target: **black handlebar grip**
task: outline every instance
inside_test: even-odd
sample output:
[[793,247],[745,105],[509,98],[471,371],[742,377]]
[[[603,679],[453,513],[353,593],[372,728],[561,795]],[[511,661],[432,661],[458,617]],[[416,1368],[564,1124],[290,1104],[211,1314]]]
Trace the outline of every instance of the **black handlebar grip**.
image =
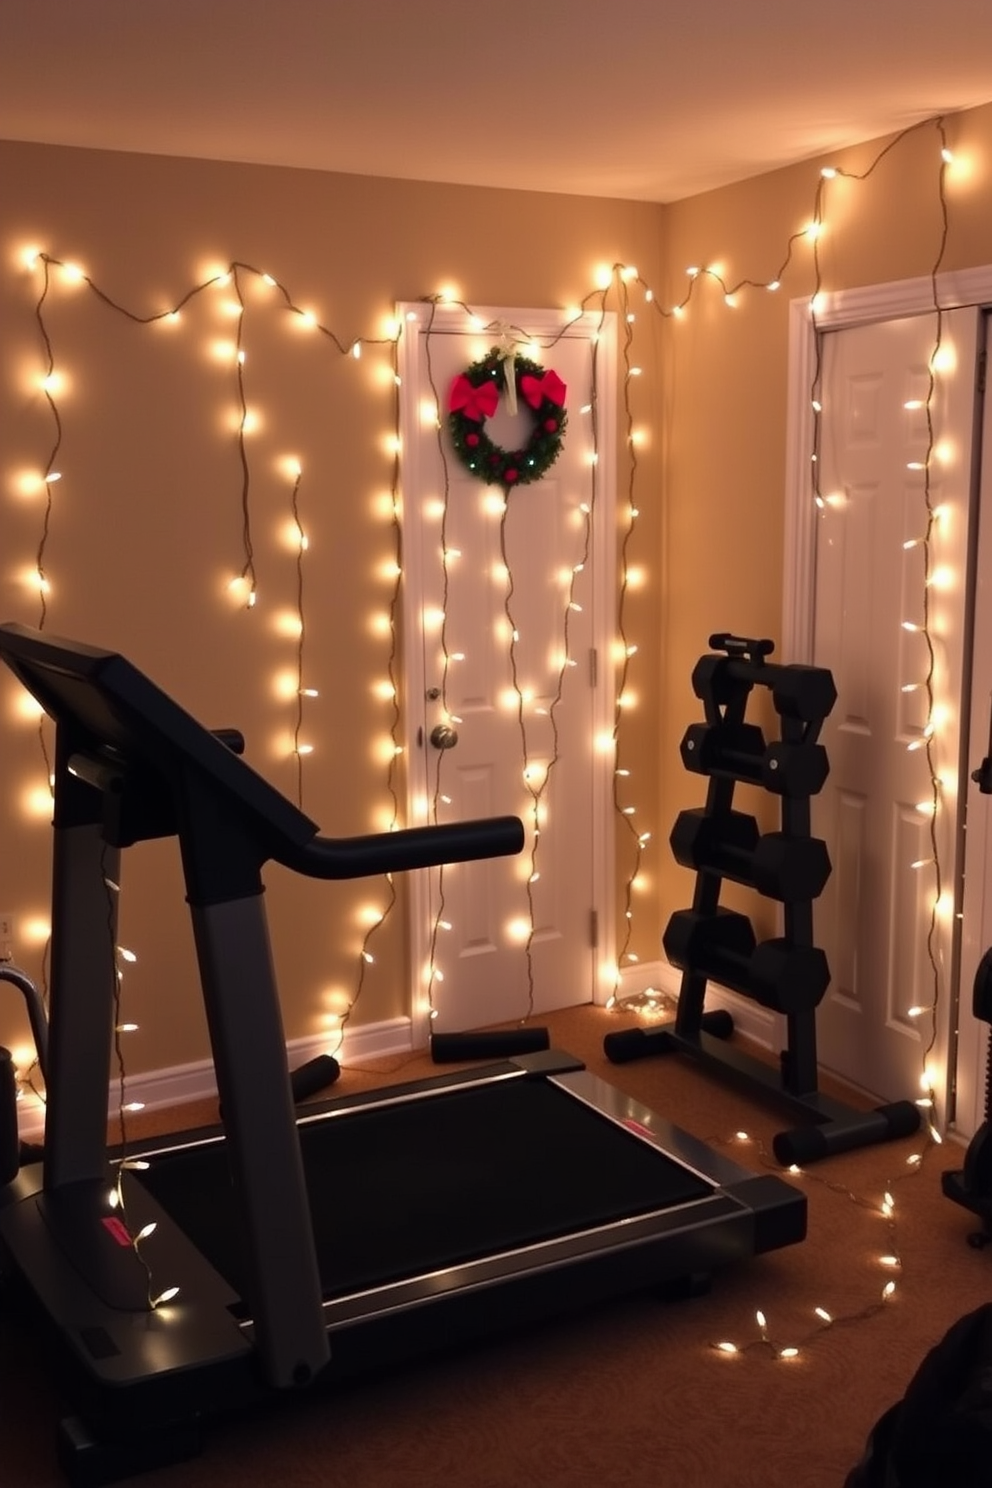
[[514,854],[521,851],[524,841],[523,825],[517,817],[503,816],[449,824],[419,827],[344,839],[317,837],[303,844],[280,843],[275,855],[284,866],[308,876],[323,879],[346,879]]

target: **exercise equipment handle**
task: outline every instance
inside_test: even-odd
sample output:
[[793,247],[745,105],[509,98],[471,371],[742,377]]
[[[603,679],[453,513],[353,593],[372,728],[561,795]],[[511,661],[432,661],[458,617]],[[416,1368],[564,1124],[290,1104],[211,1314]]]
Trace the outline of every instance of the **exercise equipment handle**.
[[761,665],[766,657],[774,651],[775,645],[773,640],[766,638],[755,638],[741,637],[728,633],[717,633],[709,636],[708,643],[711,649],[725,651],[728,657],[742,659]]
[[276,860],[293,871],[318,879],[346,879],[492,857],[512,855],[521,851],[524,841],[523,825],[517,817],[505,816],[346,838],[316,837],[301,845],[284,839],[275,854]]
[[980,791],[985,794],[992,794],[992,710],[990,710],[989,735],[988,753],[983,759],[980,767],[971,772],[971,778],[978,786]]

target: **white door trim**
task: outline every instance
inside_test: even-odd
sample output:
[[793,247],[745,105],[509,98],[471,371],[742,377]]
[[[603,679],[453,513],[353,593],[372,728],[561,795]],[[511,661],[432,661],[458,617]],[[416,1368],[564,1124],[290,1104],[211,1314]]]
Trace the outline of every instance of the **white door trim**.
[[[598,656],[599,682],[593,697],[594,738],[611,738],[615,721],[615,647],[617,594],[616,485],[617,451],[617,328],[615,312],[589,312],[577,317],[555,309],[527,309],[415,302],[399,304],[396,315],[403,327],[399,344],[400,406],[400,495],[402,516],[403,680],[408,825],[428,823],[427,758],[414,739],[421,711],[408,700],[425,697],[427,670],[421,614],[422,598],[428,586],[429,557],[422,544],[424,525],[405,519],[406,492],[417,487],[415,423],[423,402],[434,398],[419,351],[429,326],[442,331],[460,330],[481,337],[490,324],[509,323],[524,330],[540,344],[561,337],[597,341],[596,428],[597,469],[596,498],[591,511],[592,579],[592,628]],[[598,747],[593,752],[593,801],[584,804],[592,815],[594,901],[598,907],[597,1002],[605,1003],[614,991],[616,951],[615,821],[612,804],[614,752]],[[421,977],[430,953],[430,883],[427,871],[410,873],[410,1002],[414,1048],[426,1042],[430,1027],[428,1004],[421,994]]]
[[[783,617],[783,655],[796,662],[812,661],[815,607],[816,511],[812,496],[813,421],[811,414],[811,396],[817,369],[817,333],[941,310],[992,304],[992,264],[971,269],[818,295],[814,320],[812,301],[807,296],[789,303],[788,380],[784,531]],[[960,1075],[955,1126],[970,1136],[980,1119],[978,1066],[984,1046],[984,1030],[971,1016],[959,1018],[956,1073]],[[951,987],[951,995],[944,1000],[939,1038],[948,1048],[958,989]]]

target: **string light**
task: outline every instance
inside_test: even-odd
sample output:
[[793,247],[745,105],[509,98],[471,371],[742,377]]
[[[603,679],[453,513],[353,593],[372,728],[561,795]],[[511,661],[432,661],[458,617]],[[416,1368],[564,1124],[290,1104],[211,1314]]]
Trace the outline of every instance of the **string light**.
[[[871,1290],[871,1299],[855,1310],[841,1316],[820,1302],[810,1310],[817,1323],[806,1337],[782,1348],[772,1338],[766,1309],[759,1309],[754,1313],[758,1336],[746,1343],[724,1340],[710,1345],[716,1353],[728,1356],[740,1356],[756,1350],[771,1354],[777,1360],[797,1360],[820,1334],[840,1322],[846,1324],[865,1322],[877,1316],[896,1295],[897,1282],[890,1278],[879,1291]],[[839,1196],[858,1209],[878,1216],[887,1224],[888,1248],[875,1256],[875,1263],[887,1271],[902,1272],[903,1264],[897,1241],[897,1230],[895,1188],[898,1183],[917,1176],[922,1168],[926,1147],[909,1155],[906,1160],[909,1171],[889,1182],[880,1199],[864,1197],[832,1176],[803,1170],[792,1164],[787,1171],[792,1178],[802,1177],[805,1182],[818,1185],[824,1192]],[[779,1172],[781,1168],[759,1140],[755,1154],[762,1167]],[[752,1141],[747,1133],[740,1130],[722,1142]],[[933,1140],[932,1134],[927,1134],[927,1145]],[[713,1144],[721,1139],[711,1138]]]
[[[261,274],[249,264],[234,262],[226,270],[211,270],[205,279],[186,294],[176,308],[151,315],[138,315],[126,309],[87,280],[103,302],[138,324],[147,324],[163,319],[174,322],[182,306],[211,287],[234,287],[234,297],[225,301],[223,307],[237,322],[236,340],[224,348],[236,370],[238,414],[235,421],[242,472],[242,508],[244,561],[239,575],[231,583],[228,590],[247,610],[255,607],[258,598],[250,514],[250,467],[243,437],[259,427],[258,414],[247,406],[244,372],[247,356],[242,342],[246,303],[242,284],[246,276],[254,275],[269,288],[279,290],[285,309],[308,328],[320,332],[335,345],[338,351],[358,360],[362,350],[363,338],[345,343],[321,325],[313,312],[295,304],[285,287],[271,274]],[[50,359],[44,380],[55,420],[57,439],[49,464],[49,477],[59,479],[51,468],[62,432],[57,410],[50,396],[61,384]],[[51,267],[66,268],[52,257],[40,253],[36,257],[44,266],[44,284],[37,309],[41,324]],[[395,587],[399,580],[399,562],[393,561],[394,600],[388,617],[391,641],[390,672],[396,655],[395,614]],[[38,586],[43,595],[51,589],[40,563],[49,526],[46,512],[45,535],[39,551]],[[296,636],[302,652],[305,623],[301,603],[290,633]],[[295,752],[298,764],[314,749],[311,744],[300,742],[297,728]],[[387,784],[395,808],[390,826],[395,829],[398,801],[390,772]],[[397,484],[394,478],[392,498],[394,528],[398,531]],[[317,697],[317,689],[300,686],[297,691],[298,699]],[[300,527],[299,558],[309,548],[309,540]],[[401,748],[397,742],[389,755],[393,767]],[[396,328],[391,328],[387,338],[391,347],[395,348]],[[398,718],[393,681],[394,737]],[[295,472],[294,503],[298,493],[300,469]],[[385,338],[368,338],[367,344],[377,344]],[[394,358],[393,387],[398,387]],[[82,277],[70,271],[69,279]]]

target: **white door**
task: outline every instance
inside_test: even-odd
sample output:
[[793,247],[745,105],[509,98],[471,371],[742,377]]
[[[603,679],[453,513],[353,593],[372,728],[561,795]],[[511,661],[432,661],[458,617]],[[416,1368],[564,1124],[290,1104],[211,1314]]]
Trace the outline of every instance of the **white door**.
[[[985,397],[982,413],[982,466],[979,484],[979,516],[973,599],[973,633],[970,725],[962,788],[967,790],[967,799],[960,969],[960,1002],[954,1124],[962,1135],[970,1138],[986,1118],[986,1101],[992,1094],[992,1085],[986,1086],[989,1024],[972,1016],[974,978],[982,958],[992,945],[992,795],[983,793],[971,776],[992,754],[992,398]],[[983,324],[987,340],[988,316]]]
[[[609,643],[613,620],[612,490],[602,472],[612,472],[613,331],[588,318],[565,330],[559,315],[507,310],[467,313],[421,305],[402,307],[402,471],[411,821],[446,822],[512,813],[524,821],[526,840],[521,856],[454,865],[420,874],[412,899],[412,958],[420,980],[416,1009],[439,1031],[477,1028],[591,1000],[598,992],[613,890],[611,788],[612,668]],[[456,376],[498,344],[502,325],[518,326],[519,350],[566,383],[567,426],[560,455],[541,480],[508,491],[484,484],[459,463],[447,434],[448,393]],[[486,434],[506,449],[528,440],[533,418],[523,403],[514,416],[502,405],[485,423]]]
[[832,670],[839,698],[822,734],[830,763],[830,779],[813,805],[813,829],[828,845],[834,870],[815,913],[816,937],[828,954],[833,980],[817,1016],[820,1063],[886,1100],[917,1098],[926,1053],[940,1094],[945,1090],[955,967],[954,905],[962,861],[958,781],[967,662],[967,579],[978,311],[964,308],[944,315],[931,412],[933,449],[927,481],[929,367],[935,351],[936,316],[920,315],[832,332],[824,336],[819,487],[822,504],[817,521],[813,661]]

